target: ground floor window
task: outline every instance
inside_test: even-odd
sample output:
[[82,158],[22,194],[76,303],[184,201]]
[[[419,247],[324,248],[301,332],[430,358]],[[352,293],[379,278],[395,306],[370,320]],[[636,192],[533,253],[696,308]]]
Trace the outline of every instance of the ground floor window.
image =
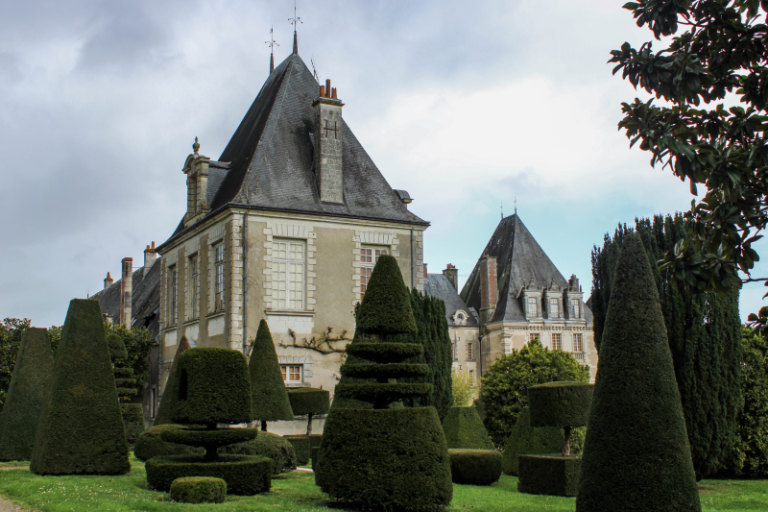
[[299,386],[303,385],[303,365],[281,365],[281,369],[283,380],[286,386]]

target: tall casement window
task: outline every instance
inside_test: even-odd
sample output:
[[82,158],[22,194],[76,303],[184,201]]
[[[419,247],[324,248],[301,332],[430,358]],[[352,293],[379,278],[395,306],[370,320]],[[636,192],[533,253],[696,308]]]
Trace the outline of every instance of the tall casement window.
[[283,379],[286,386],[303,386],[303,365],[281,365],[281,370]]
[[469,342],[465,345],[467,345],[467,360],[469,361],[474,360],[473,347],[473,343]]
[[168,267],[168,284],[167,288],[168,292],[168,305],[169,309],[168,314],[168,325],[171,326],[176,324],[177,303],[177,269],[176,264],[172,266]]
[[560,315],[559,300],[556,298],[551,298],[549,299],[550,303],[550,318],[558,318],[562,315]]
[[574,356],[577,360],[584,361],[583,344],[583,339],[581,333],[573,333],[573,352]]
[[571,318],[579,318],[580,314],[580,304],[578,299],[571,299],[570,302],[571,311],[570,312],[571,314]]
[[213,246],[214,260],[214,311],[220,311],[224,309],[224,293],[225,289],[224,268],[225,252],[223,243],[219,243]]
[[561,350],[562,348],[561,335],[560,333],[553,333],[552,336],[552,349],[555,350]]
[[273,244],[272,283],[273,287],[272,294],[272,309],[304,309],[305,287],[305,241],[281,241],[275,240]]
[[529,318],[533,318],[538,317],[538,312],[537,299],[534,297],[527,297],[527,313]]
[[199,317],[200,289],[200,277],[199,258],[198,254],[193,254],[188,260],[189,277],[190,319],[195,319]]
[[374,268],[380,256],[388,254],[388,248],[371,246],[365,246],[361,248],[361,292],[360,299],[362,302],[368,284]]
[[540,341],[540,333],[529,333],[529,341],[531,341],[535,339],[539,339]]

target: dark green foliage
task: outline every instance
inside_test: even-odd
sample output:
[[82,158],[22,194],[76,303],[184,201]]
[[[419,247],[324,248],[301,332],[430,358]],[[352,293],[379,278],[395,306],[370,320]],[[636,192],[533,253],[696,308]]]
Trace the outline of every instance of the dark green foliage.
[[201,476],[220,478],[226,481],[228,493],[236,495],[252,495],[268,491],[271,486],[271,478],[273,471],[273,460],[267,457],[227,454],[220,456],[220,460],[209,462],[205,462],[202,457],[177,455],[153,457],[146,462],[145,467],[148,483],[151,488],[165,492],[169,491],[173,481],[180,477]]
[[[552,455],[519,455],[519,470],[518,491],[522,493],[544,495],[573,497],[577,495],[581,472],[582,462],[581,457],[567,457]],[[665,509],[650,509],[634,508],[630,502],[625,508],[623,503],[619,508],[598,508],[594,510],[641,510],[645,511],[652,510],[656,511]],[[615,489],[614,495],[619,495],[622,489]],[[606,506],[614,502],[606,500]]]
[[[381,364],[396,362],[400,362],[407,358],[423,355],[424,347],[413,343],[386,342],[378,343],[367,343],[359,342],[348,345],[346,351],[348,355],[356,356],[361,359],[369,360]],[[348,362],[346,367],[350,369],[353,365]]]
[[253,415],[254,419],[265,421],[293,420],[295,412],[291,408],[287,391],[285,387],[272,337],[266,321],[261,319],[251,353],[249,366],[253,404]]
[[494,446],[488,435],[486,430],[474,407],[463,407],[455,406],[451,408],[443,421],[443,428],[448,448],[460,449],[493,450]]
[[139,437],[145,429],[144,417],[142,404],[128,403],[122,403],[120,406],[127,442],[132,446],[137,441]]
[[590,379],[588,367],[580,365],[570,353],[558,350],[553,351],[543,347],[538,340],[532,340],[520,350],[513,349],[511,354],[499,358],[484,372],[479,398],[483,402],[485,411],[484,424],[495,445],[502,448],[506,442],[521,410],[528,405],[527,388],[533,385],[557,381],[573,381],[586,382]]
[[[701,511],[700,503],[680,399],[658,294],[649,262],[639,236],[628,232],[617,264],[600,353],[600,359],[584,449],[582,470],[577,499],[577,512],[587,512],[607,510],[640,511]],[[522,458],[520,472],[524,474]]]
[[295,450],[292,443],[288,440],[276,434],[260,431],[256,438],[247,442],[230,445],[219,449],[219,453],[250,455],[251,456],[263,456],[268,457],[273,460],[274,464],[273,469],[274,475],[295,470],[298,464]]
[[368,364],[354,364],[342,366],[342,373],[354,378],[376,378],[380,377],[393,378],[399,378],[422,377],[430,374],[430,368],[424,364],[394,363],[386,363],[384,364],[374,363]]
[[416,322],[413,315],[409,293],[403,281],[401,273],[395,257],[388,255],[382,255],[377,262],[371,277],[363,300],[359,310],[356,328],[365,333],[377,335],[383,341],[390,335],[413,333],[417,332]]
[[171,415],[171,411],[177,399],[178,393],[178,381],[177,368],[179,359],[182,354],[191,348],[186,337],[182,337],[177,348],[169,374],[154,421],[154,425],[172,424]]
[[210,477],[183,477],[177,479],[172,482],[170,490],[171,499],[176,502],[189,503],[224,503],[227,491],[227,484],[223,479]]
[[177,368],[177,377],[176,400],[171,411],[171,419],[176,423],[214,425],[218,423],[246,423],[252,421],[251,402],[251,390],[248,363],[242,353],[230,349],[206,347],[189,349],[180,356]]
[[290,400],[290,404],[294,414],[300,416],[310,414],[327,414],[330,407],[329,391],[310,387],[292,389],[288,394]]
[[[519,456],[523,454],[552,454],[560,451],[563,443],[563,437],[561,429],[556,427],[539,427],[535,428],[530,425],[530,417],[529,408],[525,407],[519,414],[517,421],[505,445],[503,453],[503,470],[504,474],[519,476]],[[581,450],[573,450],[574,454]],[[583,443],[583,433],[581,438]]]
[[257,437],[258,431],[254,429],[229,428],[208,430],[188,428],[182,429],[164,429],[160,436],[164,442],[182,444],[191,446],[202,447],[206,449],[206,458],[211,460],[215,459],[218,448],[233,444],[246,442]]
[[498,481],[502,473],[502,454],[495,450],[475,449],[448,449],[451,463],[452,482],[459,484],[479,485],[483,486],[490,485]]
[[[155,340],[151,331],[143,327],[134,327],[128,330],[123,324],[116,324],[104,323],[105,331],[108,336],[111,333],[118,334],[126,347],[127,357],[119,362],[119,366],[133,369],[134,373],[132,377],[137,381],[135,388],[140,391],[131,401],[139,403],[143,400],[143,393],[145,381],[149,374],[149,355],[153,348],[157,347],[159,342]],[[56,331],[53,327],[50,331],[55,352],[55,345],[53,337]]]
[[315,446],[317,447],[311,447],[311,462],[313,466],[316,466],[320,446]]
[[109,350],[110,356],[113,362],[118,361],[124,359],[128,357],[127,349],[121,337],[117,333],[111,332],[106,335],[106,340]]
[[[126,436],[129,445],[133,445],[145,428],[144,413],[142,403],[126,403],[133,397],[138,396],[139,392],[136,388],[137,380],[133,378],[134,372],[133,368],[118,368],[113,368],[121,409]],[[106,336],[116,338],[122,342],[117,334],[111,333]],[[124,363],[124,359],[117,363],[118,364]]]
[[39,418],[45,401],[46,394],[50,385],[54,362],[47,330],[29,327],[24,329],[9,388],[6,402],[0,417],[0,461],[19,460],[30,460]]
[[5,318],[0,324],[0,413],[3,407],[12,376],[23,333],[26,328],[30,325],[30,319],[23,319]]
[[[734,443],[734,435],[740,401],[739,371],[741,338],[738,305],[738,290],[733,289],[722,295],[715,293],[687,294],[672,283],[672,270],[658,270],[656,262],[662,258],[665,251],[674,250],[675,244],[687,236],[680,216],[670,217],[656,216],[652,219],[636,219],[635,230],[640,236],[646,249],[661,303],[668,341],[672,356],[677,384],[680,393],[694,467],[698,478],[715,473],[728,458]],[[602,249],[594,248],[592,258],[594,288],[592,298],[595,338],[598,349],[604,327],[608,304],[614,289],[613,276],[618,258],[630,229],[619,225],[612,239],[606,234]]]
[[203,448],[181,445],[183,444],[170,443],[162,440],[161,435],[163,430],[183,427],[171,424],[165,424],[151,427],[140,434],[134,446],[134,454],[138,459],[146,462],[149,459],[156,456],[173,455],[198,455],[202,456],[205,452]]
[[297,436],[284,436],[284,438],[292,444],[296,453],[297,461],[300,466],[306,466],[309,462],[311,458],[311,448],[312,444],[310,440],[309,436],[295,435]]
[[29,469],[38,474],[122,474],[129,471],[128,448],[116,389],[98,301],[75,299],[70,303],[55,364],[52,382],[39,421]]
[[[118,367],[113,369],[113,372],[116,378],[116,379],[121,378],[132,378],[134,375],[134,370],[131,368],[122,368]],[[137,381],[133,378],[134,383]]]
[[326,421],[322,443],[314,468],[316,482],[325,493],[347,506],[371,510],[440,511],[450,503],[452,496],[450,464],[446,443],[436,410],[432,407],[377,410],[334,409]]
[[351,384],[337,384],[335,392],[341,396],[369,402],[374,404],[374,408],[382,408],[388,404],[410,398],[416,395],[424,395],[429,393],[432,389],[432,385],[424,383],[355,383]]
[[563,381],[530,386],[527,391],[530,411],[530,424],[534,427],[577,427],[586,426],[592,401],[593,385],[588,383]]

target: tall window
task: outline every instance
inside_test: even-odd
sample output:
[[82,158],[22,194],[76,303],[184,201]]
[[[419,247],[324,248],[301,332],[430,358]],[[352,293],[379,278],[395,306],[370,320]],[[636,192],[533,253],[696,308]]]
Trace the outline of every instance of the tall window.
[[473,344],[472,342],[468,342],[467,345],[467,360],[473,360]]
[[214,311],[219,311],[224,309],[224,292],[225,288],[224,269],[224,243],[219,243],[213,247],[214,251]]
[[559,302],[557,298],[550,298],[550,318],[558,318],[562,315],[560,315]]
[[305,271],[305,246],[303,241],[274,241],[273,246],[273,265],[272,281],[273,285],[272,304],[273,309],[304,309]]
[[168,302],[169,306],[168,325],[173,325],[176,323],[177,295],[177,269],[176,264],[172,266],[168,267],[168,295],[169,297]]
[[457,355],[456,348],[456,344],[455,342],[451,344],[452,358],[453,360],[457,360],[456,353]]
[[552,349],[555,350],[561,350],[562,348],[561,338],[561,334],[559,333],[553,333],[552,336]]
[[196,319],[199,315],[199,295],[200,283],[199,260],[198,254],[195,254],[189,257],[189,261],[190,283],[189,289],[190,293],[190,319]]
[[571,299],[570,303],[571,307],[571,317],[574,318],[579,318],[580,314],[580,304],[578,299]]
[[529,341],[531,341],[535,339],[540,339],[540,333],[530,333],[529,336]]
[[538,316],[537,298],[533,297],[527,297],[527,310],[529,318],[534,318]]
[[473,387],[475,386],[474,370],[470,369],[469,372],[470,382],[470,386]]
[[374,268],[380,256],[388,254],[388,249],[381,247],[363,247],[361,250],[361,294],[360,299],[362,302],[368,284]]
[[583,339],[581,333],[573,333],[573,351],[574,355],[577,360],[584,360],[583,345]]
[[281,370],[284,383],[288,386],[299,386],[303,384],[303,365],[281,365]]

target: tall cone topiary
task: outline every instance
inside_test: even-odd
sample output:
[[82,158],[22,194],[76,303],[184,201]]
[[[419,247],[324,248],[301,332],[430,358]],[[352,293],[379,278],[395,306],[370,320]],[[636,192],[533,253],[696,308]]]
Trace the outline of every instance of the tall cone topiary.
[[576,508],[576,512],[593,512],[605,510],[675,512],[699,512],[701,508],[682,408],[658,294],[646,253],[638,235],[633,232],[627,234],[616,268],[600,351],[600,357],[586,437]]
[[38,474],[123,474],[129,471],[128,449],[108,347],[106,340],[99,303],[95,300],[74,299],[70,303],[57,352],[52,382],[39,421],[29,469]]
[[29,327],[23,333],[10,384],[7,397],[3,411],[0,415],[0,461],[19,460],[29,460],[31,456],[37,425],[51,380],[54,363],[50,340],[46,329]]
[[272,337],[267,322],[262,319],[259,324],[252,350],[249,365],[253,403],[253,418],[261,421],[262,431],[267,431],[267,421],[286,421],[295,419],[284,383]]
[[177,379],[176,370],[180,356],[187,350],[191,348],[185,335],[180,340],[169,374],[153,424],[154,425],[172,424],[171,417],[171,411],[178,395],[177,390]]

